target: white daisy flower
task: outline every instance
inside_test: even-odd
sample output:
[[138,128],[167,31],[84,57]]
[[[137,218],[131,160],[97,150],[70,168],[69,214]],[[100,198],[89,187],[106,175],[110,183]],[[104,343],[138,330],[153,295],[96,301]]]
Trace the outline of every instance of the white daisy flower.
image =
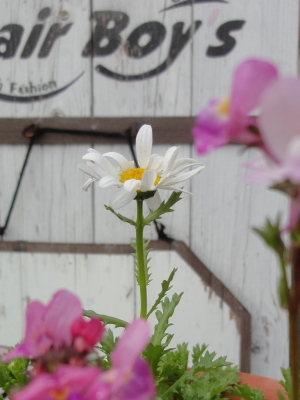
[[[99,187],[104,188],[111,186],[116,186],[120,188],[120,194],[112,200],[110,206],[114,209],[120,208],[124,206],[139,195],[146,199],[148,205],[151,210],[157,209],[161,203],[161,201],[158,189],[177,191],[184,191],[178,184],[190,178],[194,175],[201,171],[205,167],[192,158],[184,158],[176,160],[179,148],[174,146],[168,149],[164,157],[156,154],[151,154],[152,148],[152,129],[150,125],[143,125],[138,132],[136,139],[136,149],[137,159],[139,167],[135,167],[134,161],[129,161],[121,154],[114,152],[102,154],[93,149],[89,149],[87,154],[82,157],[87,161],[86,164],[79,164],[78,167],[90,177],[83,187],[86,191],[94,181],[98,181]],[[197,166],[195,169],[186,171],[188,168]]]

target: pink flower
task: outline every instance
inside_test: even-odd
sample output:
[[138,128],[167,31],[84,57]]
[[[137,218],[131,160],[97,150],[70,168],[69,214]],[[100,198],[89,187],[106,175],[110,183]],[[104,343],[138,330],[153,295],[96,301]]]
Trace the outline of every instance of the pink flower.
[[[99,378],[101,373],[97,367],[90,367],[80,368],[66,365],[64,366],[59,366],[53,374],[44,373],[40,374],[35,378],[25,387],[14,395],[13,396],[13,400],[91,400],[107,400],[109,392],[108,387],[105,383],[99,383]],[[94,396],[95,392],[94,391],[96,385],[98,398]]]
[[235,70],[229,99],[222,99],[218,98],[211,100],[209,104],[204,108],[196,118],[196,123],[192,132],[196,149],[199,154],[206,154],[213,150],[226,144],[231,140],[248,145],[261,145],[259,136],[246,128],[257,125],[254,118],[249,116],[249,113],[259,106],[262,94],[269,84],[277,78],[278,73],[276,67],[271,63],[257,59],[249,59],[240,64]]
[[10,352],[4,359],[5,362],[13,358],[22,357],[36,358],[47,353],[52,346],[55,350],[64,345],[70,346],[73,338],[71,332],[71,328],[74,321],[82,315],[82,306],[78,297],[66,290],[61,290],[55,293],[48,305],[44,305],[37,301],[33,301],[27,306],[26,317],[26,329],[24,341]]
[[295,186],[295,193],[292,199],[291,209],[289,222],[286,229],[291,230],[300,217],[300,81],[295,78],[289,77],[278,79],[268,87],[262,97],[261,106],[261,114],[259,120],[259,124],[261,135],[265,145],[266,153],[264,158],[250,162],[248,165],[252,170],[248,175],[248,179],[255,181],[259,181],[274,184],[288,180]]
[[104,332],[104,327],[102,323],[99,319],[93,318],[88,321],[84,320],[83,316],[79,316],[73,323],[71,327],[71,332],[73,339],[73,344],[76,350],[80,353],[86,351],[91,351],[96,343],[99,342]]
[[116,347],[111,354],[112,368],[102,374],[102,380],[110,385],[110,400],[146,400],[155,397],[155,386],[153,378],[147,362],[140,357],[140,353],[145,349],[149,341],[150,332],[150,328],[147,322],[142,319],[137,319],[131,324],[127,326],[122,336],[117,343]]

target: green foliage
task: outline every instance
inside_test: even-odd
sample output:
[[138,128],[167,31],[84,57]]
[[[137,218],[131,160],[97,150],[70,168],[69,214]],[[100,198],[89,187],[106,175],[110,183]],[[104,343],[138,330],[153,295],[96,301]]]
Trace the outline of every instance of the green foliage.
[[122,221],[130,224],[131,225],[136,226],[135,220],[134,222],[133,220],[126,217],[120,214],[115,212],[111,207],[105,205],[106,210],[110,211]]
[[172,297],[171,301],[166,297],[161,303],[162,311],[157,310],[155,314],[158,321],[154,328],[154,332],[151,339],[149,344],[144,352],[144,355],[148,362],[155,378],[159,376],[158,365],[162,358],[167,352],[172,350],[167,348],[173,337],[173,335],[166,332],[169,326],[172,326],[169,322],[170,317],[173,315],[174,311],[180,300],[183,293],[179,295],[175,293]]
[[199,344],[196,344],[193,348],[192,356],[193,364],[199,363],[202,356],[207,349],[208,347],[208,345],[204,344],[201,345],[201,348]]
[[[282,386],[283,386],[285,390],[284,394],[287,395],[290,400],[294,399],[293,398],[292,389],[292,383],[291,372],[290,368],[284,369],[286,368],[281,368],[281,371],[283,378],[284,379],[279,381]],[[278,396],[280,400],[285,400],[284,396],[283,396],[282,392],[278,391]]]
[[227,393],[243,398],[247,400],[264,400],[264,397],[263,392],[259,389],[255,388],[251,388],[246,384],[242,384],[244,385],[237,385],[233,387],[228,390],[226,390]]
[[276,252],[279,256],[284,257],[285,257],[286,249],[285,245],[281,237],[280,230],[280,217],[279,214],[275,222],[273,223],[268,219],[266,219],[266,221],[265,225],[262,229],[254,228],[254,230],[265,242],[268,246]]
[[173,192],[167,201],[163,201],[159,207],[154,211],[150,212],[146,218],[144,218],[144,225],[148,225],[149,224],[153,221],[161,218],[162,215],[169,212],[173,212],[174,211],[171,207],[176,204],[181,199],[180,195],[181,197],[182,192]]
[[158,367],[159,376],[164,377],[168,377],[168,380],[175,381],[181,377],[185,372],[187,368],[189,355],[188,348],[188,343],[184,343],[178,345],[176,350],[171,351],[165,354],[165,355],[161,360]]
[[223,369],[217,369],[213,370],[208,373],[194,376],[192,382],[187,382],[182,385],[180,391],[181,391],[181,395],[184,400],[196,400],[200,399],[207,400],[216,400],[221,398],[222,394],[230,389],[232,385],[238,382],[239,378],[236,368],[225,368]]
[[83,310],[83,315],[90,318],[97,318],[103,321],[104,325],[109,325],[107,324],[115,325],[116,328],[120,327],[125,328],[128,324],[129,323],[125,321],[120,319],[105,315],[101,314],[97,314],[97,313],[91,310]]
[[[151,249],[148,248],[150,241],[151,240],[145,241],[143,238],[143,250],[144,260],[145,270],[146,286],[147,284],[148,286],[151,281],[150,277],[151,277],[150,271],[150,267],[148,265],[151,259],[147,257]],[[133,254],[135,262],[135,271],[137,284],[140,285],[140,280],[138,264],[138,257],[137,244],[135,243],[131,243],[131,245],[135,251]]]
[[167,280],[163,280],[162,285],[161,283],[162,288],[161,292],[159,294],[157,299],[154,304],[150,310],[147,315],[147,318],[155,311],[160,304],[160,303],[165,296],[167,292],[168,291],[172,288],[171,283],[177,270],[175,267],[171,272],[169,277]]
[[114,349],[118,340],[118,337],[114,338],[113,332],[109,328],[106,335],[102,340],[98,348],[104,355],[105,356],[101,358],[101,364],[103,369],[107,369],[111,367],[111,362],[110,355],[111,353]]
[[2,363],[0,360],[0,386],[4,391],[4,392],[8,394],[14,386],[21,387],[25,385],[28,381],[28,378],[26,374],[29,363],[26,359],[22,358],[18,358],[11,361],[7,363]]
[[298,186],[293,183],[289,180],[285,180],[284,182],[281,182],[271,186],[271,189],[277,190],[288,195],[289,197],[294,198],[296,197],[298,189]]

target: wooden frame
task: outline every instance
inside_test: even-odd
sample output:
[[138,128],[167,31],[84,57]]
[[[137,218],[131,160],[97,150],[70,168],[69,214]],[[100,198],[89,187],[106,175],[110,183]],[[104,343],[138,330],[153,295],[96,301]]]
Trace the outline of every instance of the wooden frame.
[[[149,246],[154,250],[168,250],[177,252],[194,270],[200,276],[204,283],[230,307],[232,315],[236,322],[241,334],[240,365],[242,372],[250,372],[251,335],[251,317],[249,313],[245,308],[223,284],[219,279],[215,277],[196,255],[181,241],[174,241],[170,244],[163,241],[152,241]],[[122,244],[91,244],[59,243],[16,242],[0,242],[0,252],[36,252],[59,253],[79,253],[122,254],[132,254],[132,248],[130,245]]]
[[[182,143],[190,144],[193,142],[191,132],[194,121],[194,117],[163,117],[159,118],[151,117],[129,117],[127,118],[47,118],[41,119],[37,118],[19,119],[4,118],[0,120],[0,144],[29,144],[29,139],[24,137],[23,133],[26,128],[33,124],[43,128],[48,127],[60,129],[69,129],[93,131],[117,132],[124,133],[128,128],[132,127],[135,134],[137,133],[139,127],[146,123],[151,125],[153,129],[154,144]],[[45,133],[41,137],[37,138],[36,143],[43,144],[59,144],[82,143],[112,143],[112,139],[92,136],[76,136],[63,134],[49,133]],[[113,143],[124,143],[125,140],[113,138]]]

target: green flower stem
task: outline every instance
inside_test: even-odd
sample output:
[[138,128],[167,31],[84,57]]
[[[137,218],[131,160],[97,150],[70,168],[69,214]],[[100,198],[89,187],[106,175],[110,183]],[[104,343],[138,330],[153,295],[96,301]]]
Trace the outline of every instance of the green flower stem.
[[97,314],[97,313],[91,310],[83,310],[83,315],[90,318],[96,318],[100,319],[104,322],[105,326],[107,324],[111,324],[116,326],[117,327],[123,327],[125,328],[128,324],[129,323],[125,321],[117,318],[101,314]]
[[136,231],[136,242],[137,264],[139,278],[140,294],[140,300],[141,306],[140,313],[140,317],[146,318],[147,314],[147,291],[146,272],[145,257],[144,253],[143,236],[144,225],[143,214],[143,200],[137,199],[137,208]]
[[[289,302],[289,342],[290,364],[291,370],[292,386],[293,400],[299,400],[299,350],[298,323],[299,317],[300,295],[300,246],[294,246],[292,250],[292,272],[291,276],[292,280],[291,287]],[[299,228],[300,222],[298,225],[298,230]]]

